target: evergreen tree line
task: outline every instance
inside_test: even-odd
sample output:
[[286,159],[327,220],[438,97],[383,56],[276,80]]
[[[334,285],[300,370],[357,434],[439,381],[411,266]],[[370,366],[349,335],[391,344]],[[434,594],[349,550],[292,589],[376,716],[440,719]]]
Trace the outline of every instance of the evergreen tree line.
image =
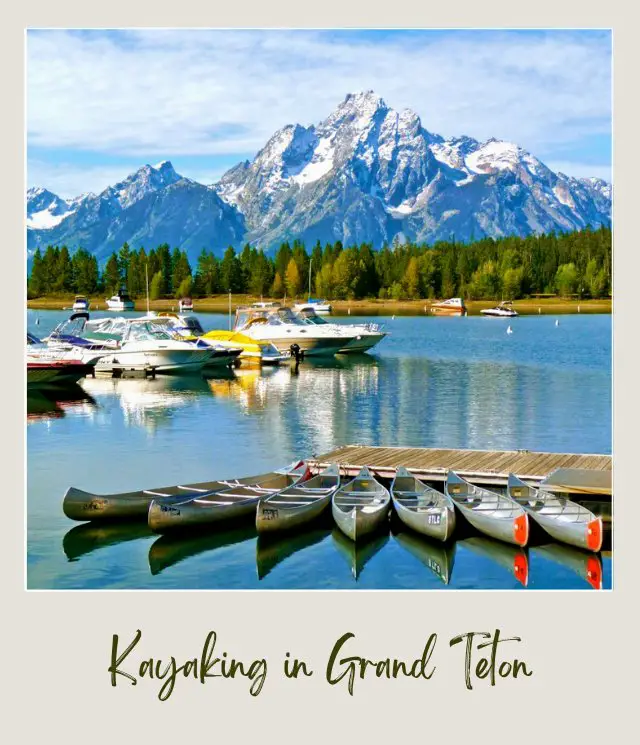
[[119,251],[112,254],[101,273],[95,258],[82,248],[71,256],[66,246],[48,247],[44,253],[36,251],[28,284],[29,297],[70,292],[90,295],[99,292],[114,293],[123,288],[134,298],[145,296],[148,281],[150,298],[214,295],[227,292],[252,294],[256,296],[300,298],[308,293],[310,278],[311,294],[332,300],[374,297],[396,299],[441,298],[459,296],[469,299],[515,299],[534,294],[551,294],[602,297],[611,294],[612,258],[612,235],[609,226],[568,233],[552,233],[525,237],[485,238],[472,242],[440,241],[433,244],[397,243],[375,251],[369,242],[344,248],[340,241],[322,246],[318,241],[309,254],[301,241],[283,242],[272,259],[248,243],[239,253],[230,245],[220,259],[203,248],[193,270],[184,251],[163,244],[147,253],[144,248],[133,250],[125,243]]

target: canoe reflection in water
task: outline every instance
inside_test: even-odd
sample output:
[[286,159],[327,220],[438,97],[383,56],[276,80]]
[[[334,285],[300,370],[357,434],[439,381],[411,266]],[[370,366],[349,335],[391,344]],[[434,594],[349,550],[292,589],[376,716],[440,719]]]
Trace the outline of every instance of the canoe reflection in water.
[[277,566],[297,552],[317,544],[328,538],[331,533],[331,528],[323,525],[298,534],[292,533],[276,537],[269,535],[259,535],[256,546],[256,555],[257,575],[259,580],[263,579]]
[[257,534],[254,525],[250,523],[236,524],[227,529],[215,532],[203,531],[195,532],[187,537],[183,534],[164,535],[154,541],[149,550],[148,560],[151,574],[156,575],[168,568],[197,555],[238,544],[255,539]]
[[331,533],[332,540],[335,546],[346,561],[351,570],[353,578],[357,581],[367,563],[388,543],[390,536],[388,532],[383,534],[373,535],[371,537],[360,542],[356,542],[348,538],[339,528],[335,527]]
[[537,556],[544,557],[573,571],[595,589],[602,589],[603,571],[601,555],[557,543],[550,543],[542,546],[531,547],[531,551]]
[[89,522],[74,527],[66,533],[63,539],[63,550],[69,561],[75,561],[88,554],[100,549],[135,540],[154,537],[154,535],[145,523],[127,523],[117,522],[93,523]]
[[529,579],[529,561],[527,549],[482,536],[473,536],[457,542],[460,548],[466,548],[475,554],[489,559],[510,572],[521,585],[527,587]]
[[456,542],[443,543],[435,541],[411,531],[401,530],[394,533],[394,541],[419,560],[425,566],[442,582],[447,586],[450,582],[452,575],[456,550]]

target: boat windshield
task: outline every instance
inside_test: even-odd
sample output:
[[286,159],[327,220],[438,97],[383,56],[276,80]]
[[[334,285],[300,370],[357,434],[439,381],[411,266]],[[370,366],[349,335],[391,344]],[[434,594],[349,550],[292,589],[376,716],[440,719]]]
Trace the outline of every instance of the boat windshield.
[[130,325],[127,337],[127,341],[171,340],[175,336],[156,323],[147,322],[143,323],[135,323]]
[[251,322],[257,319],[261,319],[263,323],[271,326],[286,325],[307,325],[306,322],[294,314],[290,308],[285,307],[274,309],[260,309],[252,308],[249,310],[241,310],[237,311],[235,325],[234,329],[239,330],[245,327]]
[[328,322],[322,318],[314,314],[307,314],[303,312],[299,316],[305,323],[315,325],[328,325]]

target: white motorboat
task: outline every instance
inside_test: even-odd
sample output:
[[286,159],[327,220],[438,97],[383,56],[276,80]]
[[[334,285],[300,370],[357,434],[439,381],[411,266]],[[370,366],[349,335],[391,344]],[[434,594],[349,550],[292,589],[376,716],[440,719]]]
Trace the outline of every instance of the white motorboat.
[[450,298],[442,301],[432,303],[430,309],[432,314],[436,315],[457,316],[462,316],[467,314],[467,310],[463,298]]
[[263,303],[250,306],[239,307],[236,311],[234,331],[239,331],[257,341],[271,342],[280,352],[289,352],[292,345],[297,344],[300,350],[307,356],[333,355],[346,346],[357,334],[348,330],[336,329],[333,325],[321,326],[309,323],[295,315],[290,308],[273,303],[267,307]]
[[298,316],[306,323],[322,328],[332,328],[335,332],[344,334],[350,338],[343,347],[337,351],[342,354],[347,353],[359,353],[368,351],[381,341],[389,333],[384,331],[381,325],[373,323],[357,324],[345,324],[331,323],[320,317],[313,311],[306,310],[298,313]]
[[126,292],[122,292],[119,294],[114,295],[110,298],[106,299],[106,304],[108,309],[114,311],[126,311],[135,310],[135,303]]
[[[216,350],[204,342],[185,340],[148,317],[135,319],[120,317],[88,320],[87,314],[74,314],[69,321],[85,322],[72,334],[66,333],[65,324],[61,324],[49,337],[48,342],[53,345],[60,345],[74,341],[78,346],[85,345],[84,355],[88,356],[100,349],[101,356],[96,365],[96,372],[110,372],[126,370],[153,370],[159,373],[169,373],[200,370],[214,358]],[[225,359],[228,365],[230,358],[226,354]]]
[[90,303],[89,299],[85,296],[81,295],[76,295],[74,301],[72,308],[73,312],[84,311],[88,311],[90,307]]
[[320,300],[309,297],[307,302],[295,304],[293,307],[294,312],[300,312],[311,311],[317,314],[330,314],[333,306],[325,300]]
[[489,316],[502,317],[513,317],[519,314],[512,308],[512,301],[503,301],[497,306],[493,308],[480,310],[481,314]]
[[66,385],[75,383],[81,378],[93,372],[100,355],[94,354],[85,357],[83,349],[68,345],[57,348],[51,348],[45,343],[34,335],[27,332],[26,337],[26,344],[27,382],[28,386],[37,385]]
[[194,310],[193,302],[191,298],[187,297],[180,299],[178,304],[180,313],[186,312],[190,312]]

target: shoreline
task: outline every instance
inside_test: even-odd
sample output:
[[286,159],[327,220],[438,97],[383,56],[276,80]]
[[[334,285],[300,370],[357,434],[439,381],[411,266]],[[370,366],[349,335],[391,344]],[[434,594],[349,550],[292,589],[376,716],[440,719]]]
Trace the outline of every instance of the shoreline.
[[[333,315],[405,315],[410,316],[433,315],[430,311],[431,300],[424,299],[399,301],[374,299],[342,300],[331,301]],[[528,298],[514,301],[512,306],[521,315],[550,314],[599,313],[612,314],[612,299],[567,299],[556,297]],[[74,300],[73,294],[64,296],[36,298],[27,301],[27,310],[70,310]],[[227,313],[229,309],[229,299],[227,294],[194,299],[194,312],[210,312]],[[469,315],[480,315],[480,310],[495,307],[501,300],[465,301]],[[178,311],[178,302],[175,298],[149,301],[149,309],[155,311]],[[231,308],[233,313],[238,306],[249,304],[263,300],[267,302],[279,302],[274,298],[263,298],[246,295],[232,296]],[[105,298],[100,296],[90,297],[90,311],[106,310]],[[147,305],[145,297],[136,299],[136,312],[145,312]],[[285,305],[292,305],[294,301],[287,299]]]

